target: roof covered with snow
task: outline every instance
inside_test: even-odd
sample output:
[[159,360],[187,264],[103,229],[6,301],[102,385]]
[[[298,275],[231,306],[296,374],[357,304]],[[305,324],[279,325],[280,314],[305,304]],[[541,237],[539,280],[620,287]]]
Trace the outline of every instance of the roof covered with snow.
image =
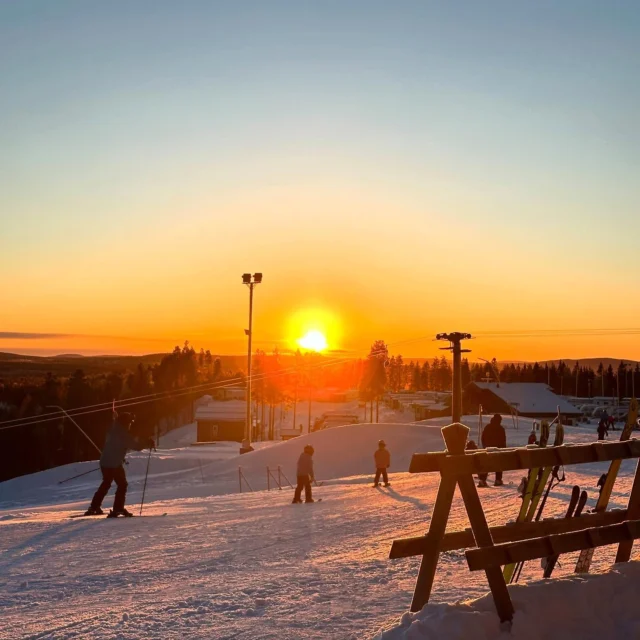
[[484,382],[474,382],[473,384],[480,389],[490,391],[522,414],[534,415],[555,414],[559,406],[561,414],[568,415],[580,415],[580,411],[573,405],[560,396],[556,394],[544,383],[506,383]]
[[198,407],[195,414],[195,420],[241,421],[246,419],[246,402],[239,400],[229,400],[227,401],[213,401],[206,405]]

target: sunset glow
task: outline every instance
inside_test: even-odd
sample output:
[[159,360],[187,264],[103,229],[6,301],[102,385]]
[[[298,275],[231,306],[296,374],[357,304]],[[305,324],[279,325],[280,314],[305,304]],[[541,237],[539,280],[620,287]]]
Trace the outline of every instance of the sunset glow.
[[327,341],[325,336],[319,331],[310,331],[304,336],[298,340],[299,346],[310,351],[321,352],[327,350]]

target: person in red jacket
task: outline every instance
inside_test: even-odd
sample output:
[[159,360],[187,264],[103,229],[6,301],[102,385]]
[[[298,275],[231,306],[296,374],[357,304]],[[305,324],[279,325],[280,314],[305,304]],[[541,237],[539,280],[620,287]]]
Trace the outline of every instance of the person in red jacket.
[[[483,448],[493,447],[502,448],[506,448],[506,433],[504,428],[501,423],[502,419],[501,415],[495,414],[489,423],[484,429],[482,433],[481,438]],[[479,487],[488,487],[487,482],[488,474],[479,474]],[[502,472],[496,472],[495,486],[501,486],[504,484],[502,478]]]
[[387,469],[390,467],[390,453],[386,448],[386,443],[381,439],[378,444],[378,448],[374,454],[374,459],[376,467],[376,471],[374,483],[373,487],[378,487],[380,478],[382,476],[385,488],[390,486],[388,479]]

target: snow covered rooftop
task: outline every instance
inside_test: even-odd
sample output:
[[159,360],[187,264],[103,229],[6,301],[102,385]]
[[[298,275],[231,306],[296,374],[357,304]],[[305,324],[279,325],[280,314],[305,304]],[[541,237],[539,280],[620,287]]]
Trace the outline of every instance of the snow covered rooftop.
[[580,411],[562,397],[557,395],[545,383],[506,383],[484,382],[471,383],[482,390],[488,390],[513,407],[521,414],[536,415],[555,414],[559,405],[561,414],[568,415],[580,415]]
[[230,400],[226,401],[213,401],[206,405],[197,408],[195,415],[195,420],[210,420],[241,421],[246,419],[246,402],[239,400]]

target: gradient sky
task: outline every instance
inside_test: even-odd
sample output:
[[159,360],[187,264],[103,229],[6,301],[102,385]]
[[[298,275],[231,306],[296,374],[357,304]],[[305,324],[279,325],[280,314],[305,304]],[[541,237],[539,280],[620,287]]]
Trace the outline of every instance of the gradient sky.
[[[393,343],[448,330],[478,332],[639,327],[640,155],[640,4],[634,0],[437,1],[170,1],[104,2],[25,0],[0,4],[0,272],[1,276],[0,351],[157,352],[185,339],[221,354],[244,350],[248,295],[239,278],[244,271],[264,271],[264,283],[256,290],[255,341],[265,349],[292,340],[294,320],[316,309],[330,319],[331,346],[355,353],[379,337]],[[502,339],[493,335],[473,343],[476,356],[524,359],[607,355],[640,359],[640,336]],[[437,346],[428,340],[393,349],[409,355],[433,355]],[[1,332],[36,334],[16,338]]]

